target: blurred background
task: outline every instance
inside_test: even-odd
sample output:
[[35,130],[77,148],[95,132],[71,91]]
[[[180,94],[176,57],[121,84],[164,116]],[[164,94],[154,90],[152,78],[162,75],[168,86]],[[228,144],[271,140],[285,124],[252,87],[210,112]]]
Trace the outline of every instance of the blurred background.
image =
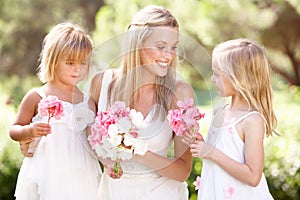
[[[110,65],[117,68],[118,62],[114,60],[118,54],[121,36],[126,29],[133,15],[139,10],[147,5],[152,4],[162,5],[171,11],[179,21],[183,42],[182,61],[180,65],[180,73],[193,87],[197,96],[197,101],[200,109],[208,115],[201,123],[200,131],[204,133],[208,130],[214,96],[214,90],[209,81],[210,56],[212,48],[219,43],[232,38],[247,37],[255,40],[265,47],[272,69],[271,74],[274,93],[274,105],[278,120],[277,132],[281,135],[267,138],[265,144],[265,172],[271,193],[275,200],[300,199],[300,100],[300,5],[299,0],[159,0],[70,0],[66,1],[50,0],[0,0],[0,7],[0,122],[0,200],[9,200],[13,198],[17,176],[23,158],[17,142],[11,140],[8,134],[9,127],[13,121],[20,102],[27,91],[34,87],[40,87],[41,83],[36,76],[36,69],[43,38],[55,24],[65,21],[72,21],[79,24],[85,28],[94,40],[96,49],[94,57],[95,68],[92,73]],[[193,184],[197,176],[201,173],[202,161],[194,158],[193,165],[193,170],[188,180],[190,199],[195,200],[197,192]]]

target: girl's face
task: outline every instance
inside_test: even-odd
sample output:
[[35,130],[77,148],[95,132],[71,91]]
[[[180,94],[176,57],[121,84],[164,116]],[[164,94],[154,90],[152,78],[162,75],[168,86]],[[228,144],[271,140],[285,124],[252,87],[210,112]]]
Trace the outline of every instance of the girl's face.
[[147,72],[147,76],[157,76],[162,77],[166,76],[169,67],[171,67],[171,64],[174,59],[176,55],[176,51],[178,42],[178,29],[173,27],[164,26],[160,26],[151,29],[151,33],[149,37],[143,42],[143,46],[140,52],[141,58],[141,63],[143,67],[143,71]]
[[232,96],[235,94],[235,90],[234,88],[228,79],[225,75],[224,72],[221,71],[216,62],[213,61],[212,64],[212,68],[213,74],[211,78],[211,80],[217,89],[220,95],[224,97]]
[[78,61],[80,60],[72,59],[67,57],[63,57],[57,64],[57,66],[55,70],[55,79],[58,80],[64,84],[73,86],[80,82],[80,81],[84,79],[87,74],[88,70],[88,60]]

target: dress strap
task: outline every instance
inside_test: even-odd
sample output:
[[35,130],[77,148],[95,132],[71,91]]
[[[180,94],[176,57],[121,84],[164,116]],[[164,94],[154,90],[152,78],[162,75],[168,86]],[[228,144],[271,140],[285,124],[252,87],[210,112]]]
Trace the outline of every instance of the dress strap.
[[87,104],[88,104],[89,98],[90,98],[89,95],[88,95],[85,93],[83,93],[83,102]]
[[265,118],[261,115],[262,114],[257,111],[253,111],[246,113],[246,114],[239,118],[235,121],[234,122],[233,124],[235,125],[240,122],[244,119],[253,114],[259,114],[262,118],[263,119],[265,124],[266,124],[266,122]]
[[43,98],[46,98],[46,95],[43,89],[41,88],[36,88],[34,89],[39,96]]
[[112,69],[107,69],[104,73],[101,88],[101,90],[98,103],[98,111],[103,111],[107,109],[107,97],[109,84],[111,83],[112,79]]

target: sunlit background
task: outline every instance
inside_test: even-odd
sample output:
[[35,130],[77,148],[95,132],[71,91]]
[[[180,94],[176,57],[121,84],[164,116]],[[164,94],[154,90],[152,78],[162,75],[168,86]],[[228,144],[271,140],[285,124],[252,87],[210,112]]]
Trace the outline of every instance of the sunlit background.
[[[300,4],[298,0],[166,0],[70,0],[66,1],[50,0],[0,0],[0,118],[0,200],[7,200],[14,199],[13,195],[19,168],[23,159],[18,143],[9,138],[8,129],[13,121],[20,101],[29,89],[42,86],[35,74],[43,38],[55,24],[69,20],[78,23],[88,31],[94,40],[95,45],[94,66],[92,74],[107,67],[118,67],[118,63],[121,39],[134,13],[147,5],[152,4],[162,5],[171,11],[179,21],[181,36],[178,73],[193,86],[197,99],[197,103],[202,111],[207,113],[206,118],[200,122],[200,130],[204,135],[208,130],[213,105],[219,100],[209,80],[210,72],[210,56],[212,48],[219,43],[232,38],[247,37],[255,40],[264,46],[272,66],[272,84],[275,94],[274,99],[275,109],[278,119],[278,126],[277,131],[281,135],[267,138],[265,144],[265,173],[271,193],[275,200],[300,199],[300,116]],[[188,180],[190,199],[194,200],[198,197],[193,182],[201,172],[202,163],[201,159],[194,159],[193,170]],[[81,86],[84,90],[89,77]]]

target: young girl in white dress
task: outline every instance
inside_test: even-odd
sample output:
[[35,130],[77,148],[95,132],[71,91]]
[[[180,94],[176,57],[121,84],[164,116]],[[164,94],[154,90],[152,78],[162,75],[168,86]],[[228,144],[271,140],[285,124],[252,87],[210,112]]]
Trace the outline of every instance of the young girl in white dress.
[[222,106],[216,109],[213,118],[206,143],[201,140],[195,142],[191,141],[192,135],[186,134],[184,141],[188,143],[193,142],[190,146],[192,154],[194,157],[204,158],[200,182],[200,188],[198,191],[198,200],[220,200],[224,199],[251,200],[257,199],[262,200],[268,200],[273,199],[269,191],[266,179],[263,173],[264,163],[264,138],[272,134],[273,129],[276,127],[276,118],[273,111],[272,102],[272,90],[270,82],[269,69],[269,65],[265,54],[262,48],[253,41],[246,39],[235,39],[217,45],[213,51],[212,58],[212,66],[213,74],[211,79],[222,97],[231,97],[231,101],[229,105]]
[[[24,158],[17,181],[15,196],[17,200],[80,200],[84,199],[95,200],[99,199],[98,192],[98,188],[101,172],[99,164],[87,141],[87,126],[93,123],[95,112],[95,103],[76,86],[87,74],[91,64],[91,59],[93,47],[92,41],[85,31],[79,26],[68,22],[56,25],[48,34],[44,40],[40,59],[39,72],[39,77],[42,82],[46,84],[41,87],[30,90],[25,96],[22,101],[15,121],[10,130],[10,135],[12,139],[17,141],[34,140],[39,141],[33,156]],[[60,120],[51,117],[48,123],[48,116],[43,116],[38,111],[38,105],[41,99],[45,98],[50,95],[55,96],[62,102],[63,110],[63,115]]]
[[[192,157],[189,148],[178,137],[174,135],[167,119],[167,111],[175,107],[177,101],[187,98],[194,98],[194,94],[191,86],[184,82],[177,80],[175,75],[176,51],[179,35],[177,22],[170,12],[164,8],[157,6],[148,6],[135,15],[125,35],[121,64],[120,69],[111,70],[109,69],[96,75],[93,79],[91,84],[90,93],[91,97],[98,103],[98,110],[105,110],[116,101],[124,101],[129,107],[141,112],[144,116],[144,121],[148,126],[139,129],[138,137],[148,144],[149,149],[144,156],[137,156],[129,161],[121,162],[121,166],[123,170],[123,175],[118,179],[113,179],[108,175],[106,167],[101,180],[100,191],[101,200],[123,200],[128,199],[135,200],[188,200],[188,190],[185,181],[189,176],[192,168]],[[174,158],[167,158],[168,152],[172,146],[174,140]]]

